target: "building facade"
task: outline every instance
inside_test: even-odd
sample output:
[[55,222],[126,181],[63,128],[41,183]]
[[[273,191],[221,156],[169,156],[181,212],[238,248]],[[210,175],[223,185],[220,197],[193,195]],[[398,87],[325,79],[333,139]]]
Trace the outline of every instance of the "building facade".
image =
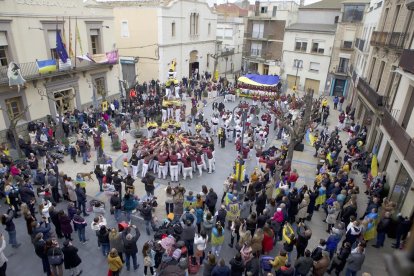
[[[71,66],[64,69],[60,66],[50,72],[40,73],[36,61],[51,60],[59,64],[56,47],[56,31],[58,30],[66,40],[66,49],[71,44],[75,56],[103,54],[114,49],[113,41],[114,31],[112,9],[101,8],[93,1],[74,0],[70,1],[59,1],[55,0],[45,1],[6,0],[1,2],[0,19],[0,59],[1,63],[0,72],[0,140],[5,141],[6,133],[12,119],[19,114],[23,115],[17,126],[17,132],[24,133],[27,129],[27,123],[31,121],[45,120],[48,114],[55,118],[58,113],[72,111],[76,109],[80,110],[92,104],[98,104],[102,97],[111,99],[119,94],[117,65],[91,62],[86,60],[80,61],[73,57],[71,59]],[[16,86],[10,86],[7,72],[10,62],[14,62],[20,67],[21,75],[26,81],[19,93]],[[76,24],[78,29],[79,39],[76,43],[75,34]]]
[[357,81],[357,89],[356,118],[369,128],[367,149],[378,148],[379,169],[386,172],[390,192],[388,197],[398,204],[398,210],[404,215],[410,216],[413,212],[414,202],[414,193],[412,189],[412,182],[414,178],[414,95],[414,50],[412,37],[414,30],[414,24],[412,18],[413,12],[410,8],[409,2],[394,0],[390,1],[384,1],[381,16],[376,29],[371,33],[370,44],[373,49],[369,56],[365,76],[360,77]]
[[293,1],[257,2],[255,4],[254,14],[248,18],[247,22],[246,31],[244,38],[244,56],[243,67],[246,72],[258,73],[266,75],[275,74],[279,75],[280,73],[284,39],[285,32],[285,28],[289,25],[296,22],[299,5]]
[[230,17],[223,15],[219,15],[217,25],[217,41],[218,45],[217,64],[217,69],[220,75],[227,77],[228,74],[231,75],[241,72],[242,66],[243,39],[244,33],[244,19],[240,17]]
[[356,37],[357,29],[361,26],[364,19],[364,15],[369,5],[369,1],[363,0],[346,0],[342,2],[341,13],[338,19],[335,41],[333,47],[328,79],[328,88],[329,86],[328,94],[332,96],[345,96],[350,86],[350,76],[353,70],[351,64],[354,51],[354,45]]
[[189,77],[196,69],[200,74],[206,71],[212,73],[215,60],[210,57],[216,53],[216,31],[217,17],[214,11],[204,1],[186,0],[173,0],[175,1],[153,2],[132,1],[128,2],[108,2],[104,4],[114,7],[116,37],[115,41],[120,54],[121,72],[122,78],[131,86],[137,81],[142,82],[157,79],[163,82],[168,78],[168,71],[172,61],[176,61],[176,78]]
[[286,90],[290,92],[294,89],[302,91],[313,89],[315,93],[321,95],[325,93],[326,84],[335,37],[336,27],[336,23],[340,14],[341,6],[340,1],[325,0],[310,5],[299,8],[297,23],[292,24],[286,28],[283,47],[283,68],[281,74]]

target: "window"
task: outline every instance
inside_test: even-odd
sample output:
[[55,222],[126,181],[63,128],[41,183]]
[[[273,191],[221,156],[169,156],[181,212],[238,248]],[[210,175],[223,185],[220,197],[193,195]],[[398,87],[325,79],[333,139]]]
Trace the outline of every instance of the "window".
[[317,53],[322,54],[324,53],[324,49],[325,47],[324,42],[319,42],[319,41],[317,42],[313,42],[312,45],[312,53]]
[[277,12],[277,6],[274,6],[272,12],[272,16],[275,17]]
[[8,43],[6,35],[6,32],[0,32],[0,66],[7,66],[8,64],[8,53],[7,51]]
[[263,38],[264,28],[264,23],[253,23],[253,27],[252,38]]
[[232,39],[233,37],[233,29],[229,28],[225,28],[227,29],[224,29],[224,38],[228,39]]
[[263,75],[268,75],[269,73],[269,65],[264,64],[263,67]]
[[262,14],[266,14],[268,9],[267,7],[261,7],[261,12]]
[[362,21],[364,13],[365,7],[365,5],[344,5],[344,12],[342,16],[342,22],[358,22]]
[[340,58],[339,65],[337,71],[340,73],[346,73],[348,69],[349,59],[345,58]]
[[106,88],[105,81],[105,77],[99,77],[94,79],[95,83],[95,86],[97,95],[106,95]]
[[353,43],[352,41],[343,41],[343,48],[346,49],[352,49]]
[[211,23],[208,23],[208,34],[210,37],[211,31]]
[[128,21],[122,21],[121,24],[121,37],[129,37],[129,32]]
[[5,102],[7,108],[7,112],[11,115],[12,118],[14,118],[20,115],[23,111],[23,104],[22,97],[13,97],[15,98],[6,99]]
[[[50,57],[53,59],[59,59],[59,57],[56,50],[56,30],[48,30],[47,33],[48,33],[48,37],[50,50]],[[59,29],[58,31],[60,31]]]
[[190,18],[190,35],[198,35],[198,27],[199,23],[198,22],[199,18],[199,14],[197,13],[191,13]]
[[309,70],[313,72],[319,72],[320,68],[320,63],[314,62],[310,62],[310,66]]
[[339,16],[335,16],[334,21],[334,23],[338,23],[339,21]]
[[90,29],[90,34],[91,46],[91,50],[92,54],[97,54],[101,52],[100,45],[100,30],[98,29]]
[[251,48],[251,56],[261,56],[262,52],[261,53],[262,49],[262,44],[260,43],[252,43]]
[[301,41],[296,41],[295,48],[296,51],[306,52],[307,48],[307,42]]
[[171,36],[174,37],[175,37],[176,33],[176,26],[175,22],[172,22],[171,25]]

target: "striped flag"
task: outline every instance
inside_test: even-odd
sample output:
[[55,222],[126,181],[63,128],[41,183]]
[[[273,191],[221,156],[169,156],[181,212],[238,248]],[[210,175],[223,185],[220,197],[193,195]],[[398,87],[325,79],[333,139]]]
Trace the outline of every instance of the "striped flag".
[[81,55],[83,55],[84,54],[81,41],[80,34],[78,27],[77,21],[76,20],[75,33],[76,39],[79,45],[80,51],[81,51]]

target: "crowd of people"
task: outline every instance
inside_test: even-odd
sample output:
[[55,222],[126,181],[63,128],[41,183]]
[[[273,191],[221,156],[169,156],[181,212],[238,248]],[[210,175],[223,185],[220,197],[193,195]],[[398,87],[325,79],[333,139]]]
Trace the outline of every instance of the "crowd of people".
[[[413,220],[396,213],[396,203],[387,199],[385,173],[371,174],[372,155],[364,151],[367,129],[354,121],[354,111],[348,106],[339,116],[338,125],[329,130],[327,120],[330,116],[328,100],[322,99],[316,106],[316,118],[310,127],[314,137],[315,156],[321,161],[313,185],[300,185],[301,170],[293,167],[288,157],[289,134],[284,121],[277,112],[282,111],[294,126],[297,117],[304,116],[302,111],[294,112],[300,99],[287,95],[258,105],[261,99],[254,99],[250,102],[241,101],[236,112],[226,110],[224,103],[213,102],[213,113],[208,121],[204,116],[205,102],[201,101],[205,90],[210,98],[229,93],[235,95],[233,86],[225,81],[215,84],[209,82],[207,73],[199,81],[183,79],[179,87],[181,102],[183,95],[193,96],[188,121],[182,103],[176,108],[164,102],[164,86],[154,79],[130,90],[128,100],[114,100],[103,113],[92,108],[67,114],[60,120],[31,126],[29,141],[20,136],[19,144],[27,158],[16,162],[10,158],[6,146],[2,149],[0,170],[2,193],[9,208],[0,218],[9,237],[8,244],[17,249],[22,244],[17,241],[15,219],[23,217],[36,254],[42,264],[43,272],[48,275],[63,275],[63,269],[69,270],[71,275],[81,275],[82,260],[77,252],[94,236],[103,256],[108,260],[108,274],[115,276],[126,270],[136,270],[143,264],[145,275],[184,275],[201,273],[206,276],[237,275],[340,275],[344,270],[347,275],[355,275],[362,270],[367,246],[383,247],[386,236],[391,232],[393,218],[397,217],[396,241],[394,248],[401,248],[406,240]],[[97,165],[92,173],[71,175],[59,168],[60,159],[48,150],[60,144],[56,140],[57,124],[61,123],[66,137],[73,137],[74,143],[66,148],[75,163],[80,156],[84,164],[89,164],[92,147],[104,157],[103,133],[116,137],[120,132],[122,139],[133,123],[137,129],[156,121],[161,121],[161,125],[154,126],[146,137],[133,145],[130,157],[122,159],[123,171],[111,166]],[[217,156],[214,137],[218,138],[218,144],[224,148],[226,141],[233,142],[239,155],[237,162],[247,166],[253,156],[255,170],[239,179],[236,172],[224,181],[222,195],[204,184],[199,193],[187,189],[179,183],[180,177],[193,179],[193,173],[214,172]],[[307,247],[313,233],[309,221],[314,220],[315,211],[323,214],[327,234],[314,249]],[[165,190],[165,219],[157,218],[153,211],[159,204],[155,195],[156,178],[166,179],[170,181]],[[84,184],[93,174],[96,178],[101,191],[107,195],[107,202],[88,200]],[[369,202],[367,206],[358,206],[358,197],[364,196],[354,178],[353,169],[358,169],[364,177]],[[6,275],[7,259],[3,253],[7,243],[2,235],[0,239],[0,275]],[[147,196],[137,198],[135,181],[140,176]],[[136,224],[135,219],[143,220],[147,236],[143,238]],[[226,246],[234,249],[234,256],[229,260],[221,251]],[[267,146],[269,137],[283,141],[281,146]],[[334,99],[334,109],[342,109],[343,99]],[[349,138],[344,142],[340,137],[340,132],[347,133]],[[146,239],[142,247],[138,249],[138,239]],[[74,242],[73,232],[77,232],[79,243]],[[364,214],[358,218],[358,210],[364,209]],[[93,214],[92,222],[88,223],[88,215]],[[271,136],[273,122],[275,136]]]

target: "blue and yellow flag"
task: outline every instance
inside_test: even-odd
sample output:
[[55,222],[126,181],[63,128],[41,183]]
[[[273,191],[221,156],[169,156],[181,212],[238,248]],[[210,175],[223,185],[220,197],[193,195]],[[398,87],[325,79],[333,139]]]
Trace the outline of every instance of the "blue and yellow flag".
[[40,74],[42,74],[56,71],[57,69],[57,65],[56,60],[52,59],[48,60],[37,60],[36,63]]
[[317,139],[310,131],[310,129],[308,129],[305,136],[306,140],[307,143],[311,146],[313,146]]
[[378,168],[377,151],[377,147],[375,146],[372,152],[373,156],[371,162],[371,173],[372,177],[376,177],[378,174]]

